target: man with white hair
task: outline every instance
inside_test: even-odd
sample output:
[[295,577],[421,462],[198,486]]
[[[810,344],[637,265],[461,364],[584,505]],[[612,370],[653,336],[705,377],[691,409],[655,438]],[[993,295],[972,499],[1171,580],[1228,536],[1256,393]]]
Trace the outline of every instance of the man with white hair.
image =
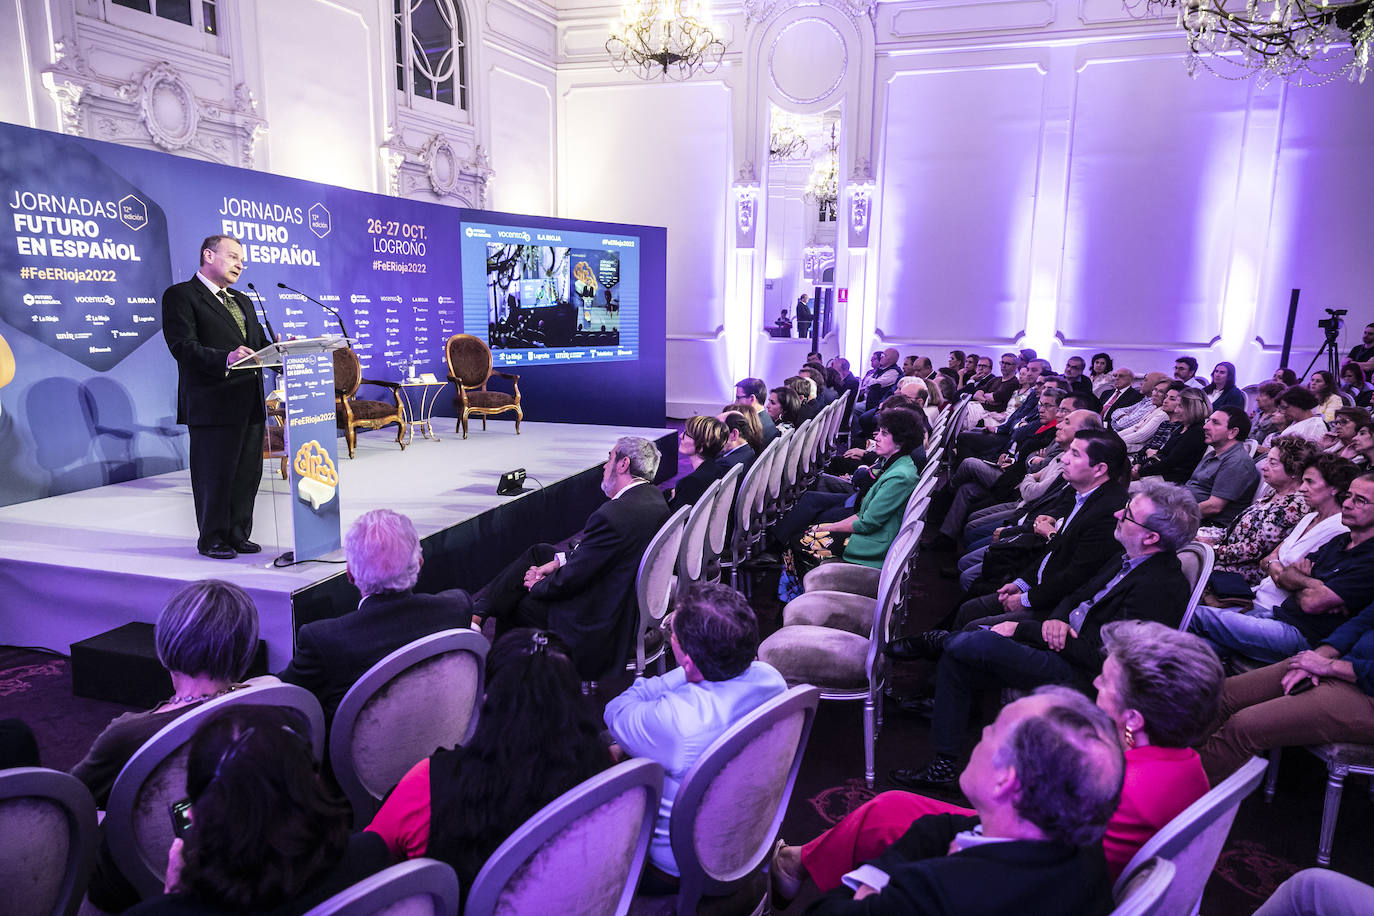
[[456,589],[439,595],[414,594],[413,590],[423,561],[417,532],[410,518],[388,509],[376,509],[361,515],[343,536],[347,577],[363,595],[356,610],[341,616],[305,624],[297,631],[295,656],[279,676],[281,680],[307,688],[318,697],[329,719],[352,684],[376,662],[407,643],[442,630],[471,626],[472,604],[466,593]]

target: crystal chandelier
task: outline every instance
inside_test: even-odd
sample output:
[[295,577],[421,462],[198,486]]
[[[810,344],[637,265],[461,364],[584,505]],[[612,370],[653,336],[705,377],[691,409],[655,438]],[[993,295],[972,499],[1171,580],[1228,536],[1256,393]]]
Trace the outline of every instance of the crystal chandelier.
[[802,118],[795,118],[784,112],[774,111],[771,117],[769,144],[769,158],[774,161],[784,161],[803,158],[808,151],[808,141],[803,131],[805,126]]
[[810,175],[804,194],[804,199],[827,208],[833,207],[838,199],[838,145],[836,139],[835,125],[831,124],[830,141],[825,159],[818,163]]
[[1237,80],[1255,75],[1261,87],[1276,77],[1298,85],[1321,85],[1346,74],[1352,82],[1363,82],[1369,66],[1370,43],[1374,33],[1374,0],[1339,3],[1323,0],[1124,0],[1127,11],[1136,17],[1176,15],[1177,22],[1187,33],[1189,52],[1187,63],[1189,75],[1194,75],[1199,64],[1218,76]]
[[622,8],[620,21],[611,24],[611,34],[604,46],[616,71],[632,70],[639,78],[688,79],[698,70],[705,73],[714,72],[721,60],[726,47],[709,21],[705,4],[699,0],[630,0]]

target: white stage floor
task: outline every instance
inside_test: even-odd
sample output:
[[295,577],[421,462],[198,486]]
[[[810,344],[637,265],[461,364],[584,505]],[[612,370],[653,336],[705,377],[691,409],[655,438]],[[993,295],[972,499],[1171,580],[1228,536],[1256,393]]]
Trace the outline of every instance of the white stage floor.
[[[222,562],[198,555],[189,474],[185,470],[0,508],[0,644],[50,647],[66,653],[70,644],[128,621],[154,621],[163,600],[183,583],[205,578],[226,578],[244,587],[257,601],[274,671],[291,652],[290,595],[342,572],[343,566],[314,563],[275,569],[272,559],[292,546],[290,502],[285,482],[275,473],[280,462],[268,461],[257,498],[253,539],[263,546],[263,553]],[[509,422],[490,422],[486,431],[474,420],[467,440],[441,429],[439,442],[418,438],[402,452],[389,430],[360,434],[356,459],[349,460],[340,439],[340,516],[344,529],[364,511],[384,506],[410,516],[422,538],[529,495],[497,496],[494,489],[500,474],[521,466],[528,472],[527,488],[554,484],[601,464],[617,436],[638,435],[657,440],[673,430],[525,422],[518,437]]]

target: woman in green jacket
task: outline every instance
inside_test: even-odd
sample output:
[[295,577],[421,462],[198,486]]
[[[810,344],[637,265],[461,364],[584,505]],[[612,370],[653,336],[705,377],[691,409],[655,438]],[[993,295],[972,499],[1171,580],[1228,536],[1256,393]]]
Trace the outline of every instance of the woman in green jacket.
[[[857,513],[839,521],[822,523],[809,530],[813,538],[831,534],[832,550],[846,561],[879,568],[899,530],[904,510],[920,476],[910,454],[924,443],[925,425],[909,409],[893,408],[880,412],[874,450],[884,461],[882,471],[859,505]],[[841,549],[835,549],[847,534],[848,539]]]

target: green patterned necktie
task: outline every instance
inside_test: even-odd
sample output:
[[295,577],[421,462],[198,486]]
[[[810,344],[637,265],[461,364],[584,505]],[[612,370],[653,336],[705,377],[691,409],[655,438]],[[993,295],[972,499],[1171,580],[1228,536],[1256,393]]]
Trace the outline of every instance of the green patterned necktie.
[[246,340],[246,326],[244,316],[240,307],[231,295],[227,288],[220,291],[220,297],[229,313],[234,320],[240,332],[241,336]]

